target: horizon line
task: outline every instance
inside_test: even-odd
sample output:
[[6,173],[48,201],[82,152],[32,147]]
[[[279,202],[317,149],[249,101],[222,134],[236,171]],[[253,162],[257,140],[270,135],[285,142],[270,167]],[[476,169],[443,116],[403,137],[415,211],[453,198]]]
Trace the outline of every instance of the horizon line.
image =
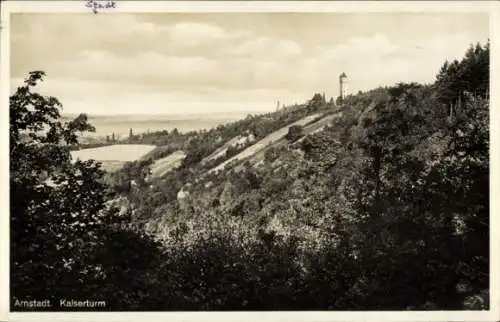
[[80,114],[85,114],[88,116],[96,117],[115,116],[191,116],[201,115],[224,114],[263,114],[275,112],[275,110],[268,110],[270,111],[261,110],[225,111],[203,112],[192,112],[170,113],[124,113],[104,114],[81,112],[62,112],[60,116],[76,116]]

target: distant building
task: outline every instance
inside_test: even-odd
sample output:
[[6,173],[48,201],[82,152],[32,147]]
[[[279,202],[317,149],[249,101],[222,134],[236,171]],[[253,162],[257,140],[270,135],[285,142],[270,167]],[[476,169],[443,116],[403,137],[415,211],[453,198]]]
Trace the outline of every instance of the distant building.
[[348,81],[347,79],[347,75],[343,72],[339,77],[339,95],[342,101],[343,100],[344,100],[347,95],[347,85]]

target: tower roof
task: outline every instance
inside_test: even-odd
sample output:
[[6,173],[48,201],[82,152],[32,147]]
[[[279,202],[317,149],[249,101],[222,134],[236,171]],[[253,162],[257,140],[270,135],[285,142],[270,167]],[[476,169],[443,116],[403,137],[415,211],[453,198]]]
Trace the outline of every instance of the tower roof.
[[347,77],[347,76],[343,71],[342,74],[338,77]]

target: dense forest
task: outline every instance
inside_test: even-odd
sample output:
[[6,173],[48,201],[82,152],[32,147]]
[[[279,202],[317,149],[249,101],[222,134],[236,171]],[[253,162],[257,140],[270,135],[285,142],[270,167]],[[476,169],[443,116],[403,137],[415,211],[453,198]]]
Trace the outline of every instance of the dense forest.
[[[105,300],[107,310],[481,310],[489,309],[489,43],[471,45],[462,59],[444,63],[432,84],[401,83],[351,95],[335,104],[317,93],[307,102],[262,115],[250,115],[241,121],[198,132],[167,131],[129,136],[127,143],[155,144],[159,147],[137,162],[128,163],[118,172],[106,173],[97,161],[71,162],[69,150],[78,145],[79,133],[94,130],[84,114],[70,121],[61,121],[61,104],[56,98],[39,95],[34,89],[45,75],[42,71],[32,71],[10,99],[11,282],[12,301],[51,298],[55,303],[61,298]],[[208,171],[281,127],[315,114],[336,115],[327,126],[309,133],[300,125],[290,126],[285,142],[267,148],[262,159],[248,159],[215,172]],[[180,149],[187,154],[180,167],[157,178],[148,178],[146,170],[154,161]],[[202,161],[238,134],[255,138],[206,163]]]

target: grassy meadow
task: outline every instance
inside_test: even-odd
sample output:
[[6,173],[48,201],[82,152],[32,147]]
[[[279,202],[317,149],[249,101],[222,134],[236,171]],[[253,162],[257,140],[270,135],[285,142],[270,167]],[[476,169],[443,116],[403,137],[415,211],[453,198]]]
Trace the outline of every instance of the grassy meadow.
[[71,153],[73,160],[79,159],[85,161],[92,159],[101,162],[104,169],[108,171],[114,171],[119,169],[127,162],[135,161],[139,159],[156,148],[154,145],[134,144],[118,144],[114,145],[71,151]]

